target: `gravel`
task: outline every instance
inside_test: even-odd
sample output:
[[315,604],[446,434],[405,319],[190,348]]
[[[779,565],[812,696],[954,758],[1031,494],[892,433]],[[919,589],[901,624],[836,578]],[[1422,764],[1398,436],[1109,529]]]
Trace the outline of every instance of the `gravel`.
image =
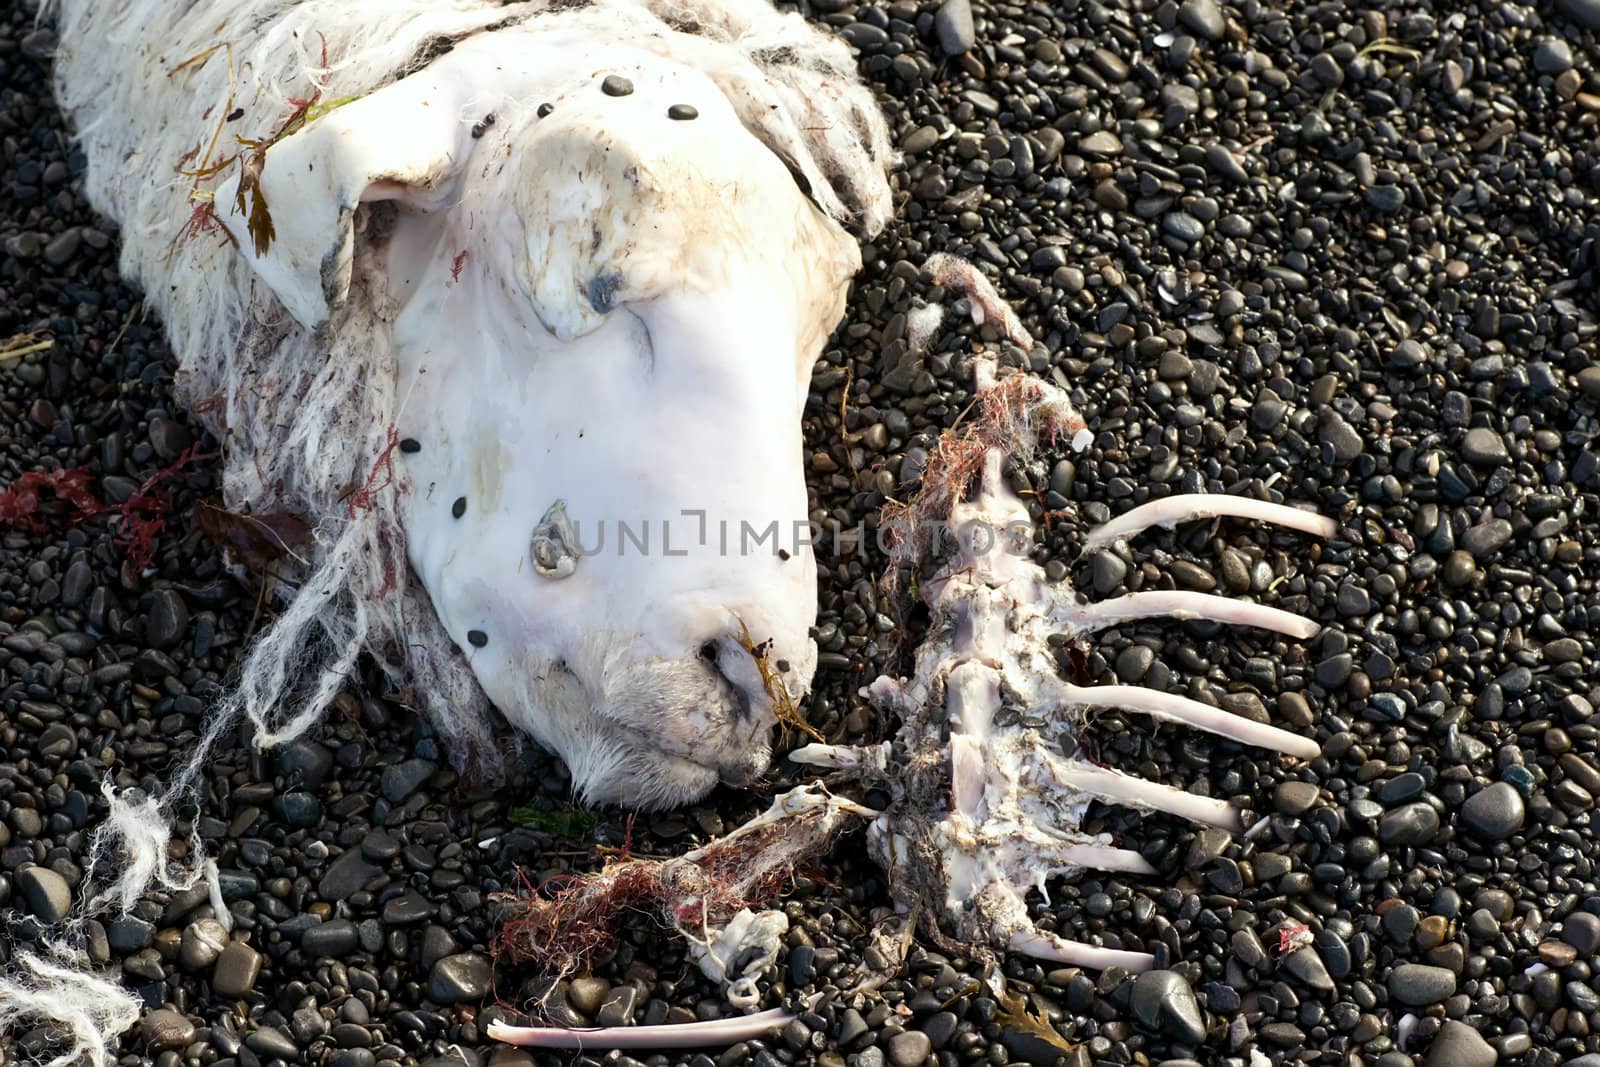
[[[857,551],[821,551],[817,686],[805,713],[831,740],[878,740],[882,729],[855,694],[881,672],[903,670],[922,623],[875,584],[885,570],[871,538],[877,508],[914,492],[931,448],[971,401],[964,357],[984,332],[956,313],[924,351],[907,344],[907,315],[932,295],[917,268],[935,250],[967,255],[993,277],[1043,348],[1007,357],[1064,380],[1096,435],[1088,449],[1015,472],[1040,511],[1040,561],[1094,598],[1160,588],[1212,589],[1306,613],[1325,627],[1306,643],[1199,623],[1123,625],[1070,652],[1084,680],[1164,687],[1316,736],[1324,754],[1300,764],[1109,712],[1084,732],[1099,762],[1248,807],[1244,837],[1161,816],[1094,808],[1085,827],[1140,850],[1163,873],[1148,879],[1084,873],[1030,906],[1046,929],[1157,955],[1159,971],[1137,978],[1003,959],[1009,1004],[972,985],[980,965],[925,938],[878,997],[840,994],[890,896],[853,838],[785,895],[792,928],[763,1007],[796,993],[826,994],[790,1031],[738,1047],[614,1061],[734,1065],[1054,1062],[1061,1050],[1035,1024],[1047,1018],[1084,1065],[1353,1063],[1553,1067],[1600,1064],[1600,885],[1593,820],[1600,783],[1600,525],[1599,48],[1600,2],[1349,7],[1301,3],[1019,4],[810,0],[808,10],[856,44],[905,154],[896,224],[869,245],[847,314],[815,372],[804,418],[813,517],[869,532]],[[505,784],[463,778],[390,680],[367,668],[316,737],[261,755],[244,735],[218,749],[193,823],[222,870],[233,933],[219,939],[205,893],[151,898],[87,931],[92,962],[120,975],[149,1009],[121,1046],[132,1064],[496,1067],[571,1060],[490,1048],[483,1028],[537,1005],[575,1022],[678,1022],[724,1011],[716,991],[658,929],[630,923],[613,952],[568,986],[491,962],[499,893],[604,860],[597,846],[677,854],[764,807],[764,793],[722,791],[683,813],[571,812],[561,765],[533,751]],[[190,746],[258,623],[259,582],[231,577],[195,517],[221,490],[203,463],[169,484],[173,506],[148,568],[130,566],[106,520],[0,530],[0,911],[12,908],[0,959],[43,937],[83,880],[87,831],[105,818],[100,780],[155,788]],[[82,163],[47,97],[52,32],[19,5],[1,12],[0,352],[38,330],[52,347],[0,363],[0,487],[29,471],[89,467],[98,498],[119,501],[201,436],[171,395],[171,355],[116,270],[117,234],[78,194]],[[1083,557],[1085,530],[1159,495],[1228,490],[1313,506],[1341,523],[1326,545],[1237,522],[1191,524]],[[50,1049],[45,1033],[0,1040],[5,1062]]]

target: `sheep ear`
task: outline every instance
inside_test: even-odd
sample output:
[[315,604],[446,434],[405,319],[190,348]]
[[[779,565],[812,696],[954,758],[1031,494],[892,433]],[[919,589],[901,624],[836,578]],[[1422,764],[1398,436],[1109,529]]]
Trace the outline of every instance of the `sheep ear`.
[[470,143],[470,125],[463,123],[453,93],[422,71],[370,95],[338,106],[260,152],[244,154],[235,172],[215,192],[215,212],[257,274],[273,290],[293,317],[309,329],[319,326],[347,297],[352,269],[354,214],[360,203],[396,198],[425,211],[445,201]]

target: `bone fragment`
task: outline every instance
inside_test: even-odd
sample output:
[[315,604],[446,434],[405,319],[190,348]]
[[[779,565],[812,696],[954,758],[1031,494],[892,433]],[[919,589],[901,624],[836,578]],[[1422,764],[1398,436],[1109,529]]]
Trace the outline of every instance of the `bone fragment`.
[[523,1027],[492,1021],[487,1029],[491,1039],[525,1047],[578,1050],[637,1049],[670,1049],[727,1046],[762,1036],[785,1026],[796,1017],[786,1009],[778,1008],[743,1016],[690,1023],[574,1029],[558,1027]]

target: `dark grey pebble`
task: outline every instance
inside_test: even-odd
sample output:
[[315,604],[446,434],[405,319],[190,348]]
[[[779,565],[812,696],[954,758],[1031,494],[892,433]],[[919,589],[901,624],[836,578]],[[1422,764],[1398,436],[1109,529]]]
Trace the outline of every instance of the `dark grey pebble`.
[[64,266],[76,256],[82,244],[82,235],[79,229],[73,228],[62,232],[46,244],[43,253],[46,262],[55,267]]
[[380,779],[380,793],[392,803],[401,803],[410,798],[438,769],[437,764],[430,760],[413,758],[385,768]]
[[1123,149],[1122,141],[1113,133],[1103,130],[1090,134],[1079,142],[1079,150],[1088,155],[1094,156],[1105,157],[1120,155]]
[[1461,818],[1466,826],[1481,837],[1493,841],[1504,840],[1522,828],[1525,817],[1525,807],[1521,794],[1511,785],[1502,781],[1493,784],[1468,797],[1460,809]]
[[156,929],[153,924],[134,915],[125,915],[112,920],[106,924],[107,941],[110,948],[121,955],[130,954],[150,946]]
[[1226,147],[1218,143],[1213,143],[1205,148],[1205,163],[1215,173],[1237,184],[1248,184],[1249,176],[1236,155]]
[[1321,992],[1331,992],[1336,989],[1336,985],[1318,951],[1314,947],[1308,946],[1292,952],[1282,960],[1282,967],[1306,985]]
[[920,1026],[921,1031],[926,1034],[933,1049],[938,1050],[944,1048],[955,1034],[959,1026],[960,1018],[952,1011],[939,1011],[928,1017]]
[[415,891],[409,890],[385,903],[382,914],[382,921],[389,926],[409,925],[425,921],[432,916],[433,907],[427,899]]
[[279,1026],[264,1026],[249,1034],[245,1040],[245,1045],[251,1050],[265,1057],[282,1059],[289,1063],[299,1059],[300,1051],[292,1035]]
[[354,951],[358,944],[358,934],[355,924],[347,919],[337,918],[307,929],[301,937],[301,949],[310,957],[342,957]]
[[1274,791],[1273,800],[1276,810],[1287,815],[1302,815],[1316,804],[1320,794],[1319,786],[1314,783],[1298,781],[1287,781],[1279,784]]
[[316,741],[301,739],[287,743],[276,751],[277,771],[292,783],[296,782],[314,790],[323,785],[334,767],[334,755],[327,747]]
[[1449,969],[1437,966],[1408,963],[1403,963],[1393,967],[1387,981],[1387,987],[1392,997],[1404,1006],[1421,1007],[1437,1003],[1454,994],[1456,987],[1456,977]]
[[1114,669],[1119,680],[1126,683],[1137,683],[1147,675],[1154,662],[1155,654],[1153,650],[1142,644],[1133,644],[1119,652],[1115,660]]
[[888,1049],[888,1058],[893,1067],[920,1067],[932,1054],[932,1043],[926,1034],[917,1030],[909,1030],[896,1035],[889,1040]]
[[669,106],[667,114],[670,119],[676,121],[690,121],[698,118],[699,112],[695,106],[687,104],[674,104]]
[[1420,342],[1415,339],[1407,338],[1389,350],[1388,361],[1390,365],[1398,368],[1407,369],[1419,366],[1427,360],[1429,354],[1427,348]]
[[934,23],[941,49],[947,55],[953,56],[962,54],[970,50],[975,42],[974,20],[969,0],[945,0],[936,12]]
[[1513,534],[1513,529],[1509,521],[1502,518],[1492,518],[1477,525],[1468,528],[1461,538],[1461,547],[1476,559],[1483,559],[1493,554],[1509,542]]
[[428,995],[433,1000],[442,1003],[452,1003],[480,999],[488,993],[492,975],[490,962],[477,953],[464,953],[444,958],[434,965],[429,978]]
[[182,597],[175,590],[163,589],[151,594],[145,625],[146,640],[155,648],[170,649],[179,644],[187,633],[190,623],[189,611]]
[[1434,1038],[1423,1061],[1423,1067],[1494,1067],[1499,1058],[1498,1053],[1483,1037],[1476,1028],[1457,1020],[1447,1020]]
[[428,925],[423,934],[421,957],[424,968],[431,970],[432,966],[441,959],[459,951],[460,945],[446,929],[437,925]]
[[262,958],[254,948],[241,941],[231,941],[218,957],[212,975],[212,988],[218,995],[231,998],[243,997],[253,989],[262,967]]
[[1379,836],[1383,842],[1403,846],[1417,846],[1429,844],[1436,835],[1440,827],[1439,813],[1428,803],[1418,801],[1385,813],[1380,821]]
[[1151,970],[1134,978],[1131,996],[1131,1004],[1135,1015],[1146,1028],[1188,1043],[1197,1043],[1205,1037],[1205,1022],[1193,990],[1188,981],[1172,970]]
[[1403,189],[1392,185],[1375,185],[1368,188],[1365,193],[1366,200],[1374,209],[1384,214],[1391,214],[1398,211],[1405,204],[1405,193]]
[[71,909],[72,895],[67,881],[55,871],[45,867],[28,866],[16,874],[16,884],[28,906],[30,913],[46,924],[52,924],[63,920]]
[[577,1011],[587,1016],[594,1016],[603,1004],[611,989],[611,983],[605,979],[593,977],[580,977],[572,980],[568,987],[567,994],[568,1003]]
[[1102,549],[1095,552],[1090,561],[1091,583],[1096,593],[1107,594],[1118,588],[1126,577],[1128,570],[1127,563],[1112,551]]
[[625,1026],[632,1022],[639,992],[636,986],[628,983],[611,989],[595,1016],[596,1024],[603,1026]]
[[1344,83],[1344,69],[1335,56],[1327,52],[1321,52],[1313,57],[1309,66],[1309,71],[1319,84],[1328,88],[1336,88]]
[[1600,917],[1586,910],[1570,913],[1563,922],[1560,934],[1560,939],[1575,948],[1581,956],[1588,957],[1600,952]]
[[1324,411],[1319,424],[1319,440],[1331,448],[1335,463],[1344,464],[1349,463],[1361,456],[1364,450],[1364,444],[1361,436],[1351,424],[1339,413],[1330,408]]
[[324,873],[318,884],[318,892],[323,900],[333,903],[345,900],[360,890],[372,879],[380,873],[380,869],[367,861],[359,848],[352,847],[335,860]]
[[184,1049],[194,1038],[196,1027],[187,1017],[174,1010],[164,1008],[148,1012],[141,1021],[141,1030],[149,1048],[153,1051]]
[[1463,439],[1461,447],[1462,456],[1474,465],[1484,467],[1497,467],[1509,463],[1509,455],[1502,438],[1492,430],[1482,427],[1475,427],[1468,430]]
[[1560,74],[1573,67],[1573,55],[1569,44],[1561,38],[1543,38],[1536,43],[1533,55],[1533,64],[1536,71],[1546,74]]
[[179,964],[185,970],[195,972],[203,970],[214,963],[230,941],[228,932],[218,920],[213,918],[202,918],[190,923],[182,932],[179,953]]
[[1247,967],[1259,967],[1269,959],[1267,952],[1259,937],[1253,929],[1248,927],[1234,933],[1230,939],[1230,947],[1234,956]]
[[622,75],[611,74],[606,76],[601,83],[601,90],[605,95],[613,97],[624,97],[630,95],[634,90],[633,82]]
[[1600,0],[1556,0],[1556,10],[1586,28],[1600,30]]
[[171,462],[193,444],[193,437],[184,425],[172,419],[164,418],[156,418],[151,420],[148,431],[148,437],[158,456],[166,462]]
[[1197,36],[1209,41],[1217,41],[1223,37],[1226,27],[1224,16],[1216,0],[1184,0],[1179,9],[1178,16],[1181,25]]
[[1192,215],[1185,212],[1172,212],[1164,216],[1162,222],[1163,230],[1172,236],[1191,244],[1200,240],[1206,234],[1203,224]]
[[864,1017],[856,1009],[846,1009],[840,1018],[838,1035],[837,1040],[840,1047],[847,1050],[861,1038],[869,1034],[870,1029]]

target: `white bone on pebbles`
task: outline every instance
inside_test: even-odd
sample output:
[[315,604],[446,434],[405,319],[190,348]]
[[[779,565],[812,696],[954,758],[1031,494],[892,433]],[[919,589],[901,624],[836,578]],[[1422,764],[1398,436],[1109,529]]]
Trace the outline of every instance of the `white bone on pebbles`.
[[[869,848],[890,873],[899,904],[941,935],[1073,966],[1144,971],[1155,963],[1147,953],[1078,942],[1035,927],[1025,902],[1029,890],[1047,891],[1047,880],[1090,868],[1150,876],[1157,872],[1141,854],[1079,829],[1093,800],[1168,813],[1242,834],[1241,813],[1224,799],[1197,795],[1061,754],[1084,724],[1081,712],[1102,707],[1123,708],[1299,758],[1317,755],[1316,741],[1172,694],[1128,685],[1079,686],[1060,678],[1048,640],[1146,618],[1202,619],[1261,628],[1301,640],[1316,633],[1317,623],[1280,609],[1187,592],[1139,592],[1097,604],[1082,603],[1068,585],[1049,582],[1038,564],[993,542],[981,553],[958,537],[955,550],[919,588],[933,616],[910,679],[881,678],[865,691],[880,708],[901,721],[894,741],[866,747],[811,744],[791,753],[791,760],[831,771],[831,787],[854,783],[888,792],[892,803],[867,817]],[[1020,409],[998,415],[1015,436],[995,433],[995,426],[968,429],[989,443],[970,499],[965,486],[947,487],[949,529],[978,521],[994,529],[1032,528],[1027,509],[1003,478],[1007,460],[1032,454],[1039,433],[1074,425],[1070,405],[1054,386],[1029,378],[1005,394]],[[491,1029],[490,1035],[521,1044],[571,1048],[689,1047],[737,1042],[782,1027],[794,1016],[775,1009],[742,1017],[671,1027],[623,1027],[578,1031],[541,1027]],[[1129,535],[1148,526],[1228,515],[1330,536],[1334,523],[1306,511],[1231,497],[1207,496],[1139,510],[1090,534],[1091,544]],[[979,381],[998,389],[992,367],[979,365]],[[781,800],[762,820],[783,817]],[[961,269],[946,262],[940,272],[951,278]]]

